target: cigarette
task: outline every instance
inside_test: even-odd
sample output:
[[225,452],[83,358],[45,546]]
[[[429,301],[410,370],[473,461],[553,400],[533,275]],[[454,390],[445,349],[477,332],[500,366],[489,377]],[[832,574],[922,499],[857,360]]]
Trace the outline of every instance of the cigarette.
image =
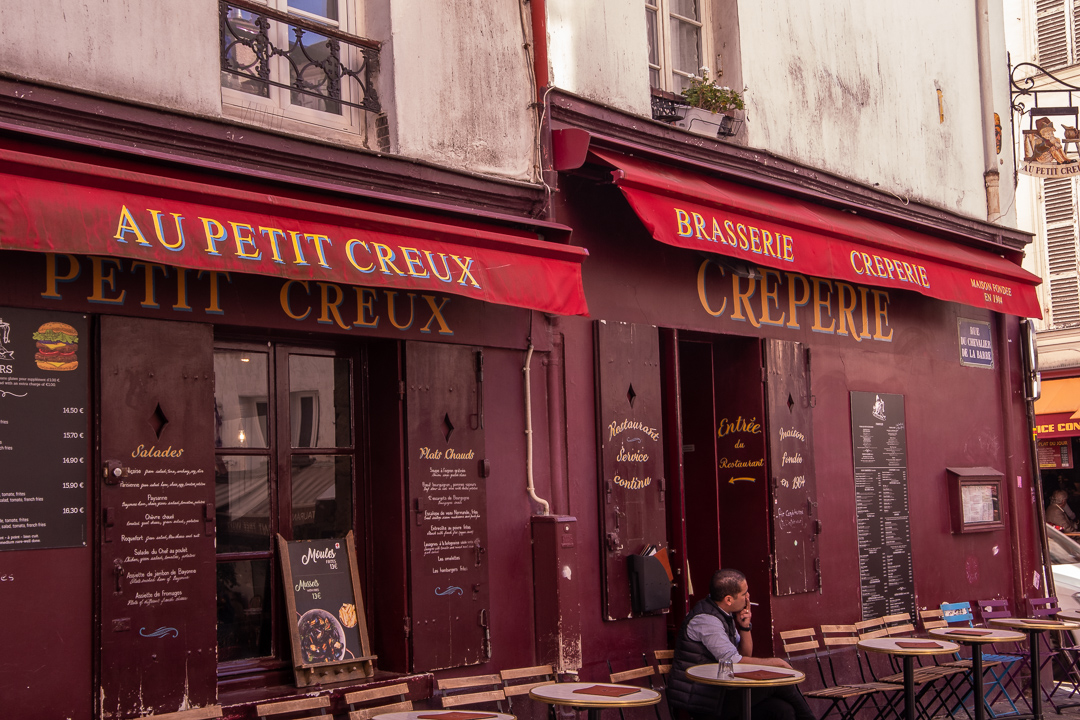
[[759,604],[755,602],[749,602],[749,605],[752,606],[758,606]]

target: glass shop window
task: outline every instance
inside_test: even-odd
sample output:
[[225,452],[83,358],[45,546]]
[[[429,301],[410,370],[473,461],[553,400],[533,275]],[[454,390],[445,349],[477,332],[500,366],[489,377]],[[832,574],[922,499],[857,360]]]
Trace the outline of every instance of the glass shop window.
[[216,479],[218,644],[219,663],[222,670],[240,672],[289,664],[289,644],[283,609],[275,607],[284,601],[274,539],[276,532],[291,540],[344,536],[350,530],[356,530],[355,479],[357,468],[354,386],[355,357],[335,351],[274,345],[219,344],[215,351]]

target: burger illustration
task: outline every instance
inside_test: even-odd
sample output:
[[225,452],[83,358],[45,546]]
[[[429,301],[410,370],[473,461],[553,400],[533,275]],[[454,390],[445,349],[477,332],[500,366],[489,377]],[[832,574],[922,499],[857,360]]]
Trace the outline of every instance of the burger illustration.
[[47,322],[39,327],[38,331],[33,334],[37,350],[35,357],[36,364],[41,369],[59,372],[74,371],[78,366],[77,352],[78,348],[78,333],[72,326],[61,322]]

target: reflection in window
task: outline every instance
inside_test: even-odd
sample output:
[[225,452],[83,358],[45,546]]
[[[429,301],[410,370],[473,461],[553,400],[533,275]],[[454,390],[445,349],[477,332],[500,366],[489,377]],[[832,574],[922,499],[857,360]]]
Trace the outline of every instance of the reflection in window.
[[323,448],[346,447],[351,446],[351,427],[350,404],[351,399],[350,362],[347,358],[298,355],[289,356],[290,412],[290,424],[293,448],[306,447]]
[[218,647],[218,662],[266,656],[271,653],[270,560],[247,560],[232,562],[221,562],[217,563]]
[[234,351],[217,351],[214,356],[215,370],[215,402],[216,424],[215,441],[216,447],[237,448],[268,448],[267,402],[268,390],[268,358],[266,353]]
[[268,457],[245,455],[238,456],[218,455],[216,464],[217,553],[257,551],[270,550],[270,502]]
[[352,457],[342,455],[293,455],[292,474],[292,518],[294,539],[301,540],[327,538],[344,536],[352,527]]

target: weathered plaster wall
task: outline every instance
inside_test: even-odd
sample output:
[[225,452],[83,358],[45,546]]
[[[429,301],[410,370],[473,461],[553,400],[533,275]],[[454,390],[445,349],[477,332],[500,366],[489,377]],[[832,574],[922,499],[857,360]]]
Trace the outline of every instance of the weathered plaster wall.
[[[739,4],[743,78],[749,89],[747,107],[749,144],[917,200],[940,206],[976,218],[986,219],[974,0],[945,4],[931,0],[912,0],[901,4],[822,0],[792,0],[779,9],[774,4],[744,3]],[[944,121],[939,120],[938,89],[943,93]],[[1007,117],[1003,97],[997,111]],[[1003,76],[1006,69],[995,67],[995,77]]]
[[131,0],[0,0],[0,72],[145,104],[208,115],[220,115],[220,102],[217,3],[213,0],[186,0],[182,3],[150,2]]
[[535,156],[535,114],[531,107],[534,97],[531,75],[531,57],[525,52],[522,22],[528,27],[527,9],[520,8],[517,0],[459,0],[453,3],[432,3],[421,0],[396,0],[390,4],[392,36],[390,44],[394,72],[392,102],[386,109],[396,119],[397,149],[403,155],[474,172],[531,180]]
[[552,84],[560,88],[592,100],[633,113],[647,116],[651,115],[645,11],[642,2],[622,0],[547,0],[547,12],[549,55]]

